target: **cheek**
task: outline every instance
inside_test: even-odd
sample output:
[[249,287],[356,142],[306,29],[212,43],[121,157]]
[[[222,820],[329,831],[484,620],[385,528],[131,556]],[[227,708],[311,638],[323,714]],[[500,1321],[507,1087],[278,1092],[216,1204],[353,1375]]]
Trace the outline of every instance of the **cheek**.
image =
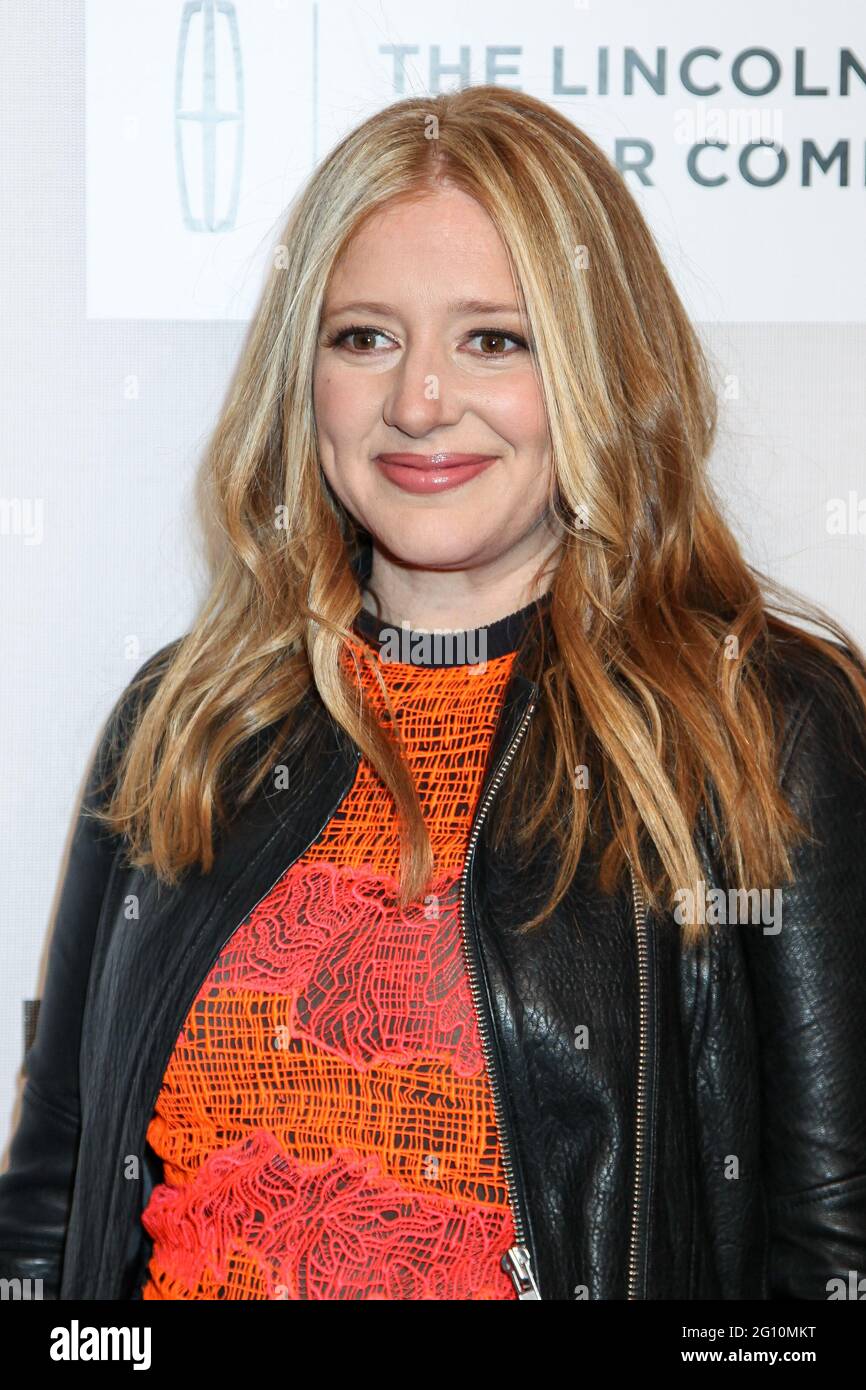
[[313,406],[317,424],[320,430],[327,430],[331,423],[338,416],[337,397],[339,392],[334,373],[325,368],[321,368],[316,371],[313,382]]
[[352,439],[369,427],[370,420],[376,418],[381,393],[374,381],[368,379],[361,373],[342,373],[337,369],[323,370],[314,382],[313,402],[318,428],[336,443],[351,444]]
[[536,384],[534,379],[509,391],[491,403],[489,417],[492,424],[526,463],[537,468],[541,457],[548,448],[549,436],[543,403]]
[[364,456],[364,440],[368,430],[369,410],[365,411],[356,380],[331,368],[324,369],[314,377],[312,394],[320,464],[325,477],[342,504],[351,510],[362,469],[360,462]]

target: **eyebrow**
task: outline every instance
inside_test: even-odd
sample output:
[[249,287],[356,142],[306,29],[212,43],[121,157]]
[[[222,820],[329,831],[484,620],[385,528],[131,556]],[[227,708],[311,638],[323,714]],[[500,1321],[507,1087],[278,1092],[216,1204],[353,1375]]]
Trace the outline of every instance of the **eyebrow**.
[[[500,303],[478,299],[460,299],[446,304],[446,311],[453,315],[491,314],[508,313],[519,315],[518,305]],[[398,316],[393,307],[385,303],[369,301],[355,301],[328,308],[322,317],[332,317],[344,312],[364,312],[378,315],[396,317]]]

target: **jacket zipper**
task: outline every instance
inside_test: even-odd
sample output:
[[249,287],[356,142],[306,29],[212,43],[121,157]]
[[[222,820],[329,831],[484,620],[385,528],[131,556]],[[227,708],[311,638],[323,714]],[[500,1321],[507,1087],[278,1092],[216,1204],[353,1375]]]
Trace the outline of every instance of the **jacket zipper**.
[[642,1229],[641,1217],[644,1204],[647,1129],[646,1118],[648,1083],[649,981],[649,957],[646,928],[646,905],[643,891],[636,877],[632,863],[629,864],[637,940],[639,987],[639,1034],[634,1188],[628,1261],[628,1300],[639,1298],[640,1262],[639,1248]]
[[508,1131],[499,1080],[491,1060],[490,1031],[486,1012],[482,1005],[478,967],[468,944],[466,906],[466,887],[478,837],[491,803],[524,736],[537,702],[533,697],[509,746],[502,758],[473,824],[460,882],[460,918],[464,952],[493,1102],[500,1146],[510,1199],[516,1242],[502,1258],[502,1266],[510,1276],[515,1286],[519,1300],[540,1300],[541,1296],[527,1238],[527,1225],[514,1178],[513,1146]]
[[[460,907],[464,951],[490,1085],[512,1210],[516,1241],[503,1258],[503,1266],[512,1278],[519,1300],[541,1300],[541,1294],[527,1239],[527,1224],[514,1179],[513,1147],[508,1132],[499,1081],[491,1061],[491,1049],[487,1016],[481,1005],[481,994],[475,960],[468,948],[466,917],[466,886],[479,834],[493,799],[523,738],[537,703],[533,697],[489,787],[473,826],[461,878]],[[629,862],[638,951],[639,995],[639,1032],[635,1172],[628,1260],[629,1279],[628,1299],[637,1299],[640,1268],[639,1247],[646,1167],[645,1156],[647,1132],[646,1119],[648,1059],[649,960],[646,936],[646,905],[642,889]]]

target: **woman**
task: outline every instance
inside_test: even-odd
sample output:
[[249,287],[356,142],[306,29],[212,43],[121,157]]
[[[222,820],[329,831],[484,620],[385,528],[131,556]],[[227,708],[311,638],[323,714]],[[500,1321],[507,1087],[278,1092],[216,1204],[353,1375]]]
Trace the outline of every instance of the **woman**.
[[[859,1023],[865,1008],[866,678],[862,653],[830,619],[774,590],[744,562],[706,478],[716,410],[707,364],[636,205],[601,151],[553,109],[522,93],[479,87],[395,104],[359,126],[326,158],[293,209],[208,457],[209,502],[219,524],[213,590],[190,632],[146,663],[110,718],[80,811],[9,1170],[0,1180],[2,1274],[40,1277],[59,1298],[518,1299],[825,1299],[866,1262],[866,1073]],[[810,635],[778,615],[809,617],[833,636]]]

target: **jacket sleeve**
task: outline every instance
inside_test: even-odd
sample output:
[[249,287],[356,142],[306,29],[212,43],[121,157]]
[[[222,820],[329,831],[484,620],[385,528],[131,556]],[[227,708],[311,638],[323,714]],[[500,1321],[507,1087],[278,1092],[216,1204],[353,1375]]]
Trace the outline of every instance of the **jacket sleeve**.
[[746,927],[744,934],[760,1035],[764,1177],[770,1225],[768,1298],[822,1300],[850,1296],[851,1281],[866,1277],[866,878],[866,719],[846,711],[828,675],[810,676],[789,734],[787,755],[783,755],[782,785],[793,807],[811,829],[818,843],[800,843],[793,851],[794,882],[781,886],[781,930],[765,935],[759,926]]
[[[151,673],[174,644],[169,644],[144,663],[112,709],[90,766],[83,795],[78,803],[73,835],[55,920],[35,1037],[23,1063],[24,1085],[19,1120],[10,1146],[8,1168],[0,1177],[0,1279],[42,1280],[41,1297],[58,1298],[64,1246],[75,1176],[80,1128],[78,1061],[81,1029],[93,944],[118,840],[88,813],[94,806],[108,803],[112,770],[116,768],[143,677]],[[40,1296],[31,1281],[30,1298]]]

